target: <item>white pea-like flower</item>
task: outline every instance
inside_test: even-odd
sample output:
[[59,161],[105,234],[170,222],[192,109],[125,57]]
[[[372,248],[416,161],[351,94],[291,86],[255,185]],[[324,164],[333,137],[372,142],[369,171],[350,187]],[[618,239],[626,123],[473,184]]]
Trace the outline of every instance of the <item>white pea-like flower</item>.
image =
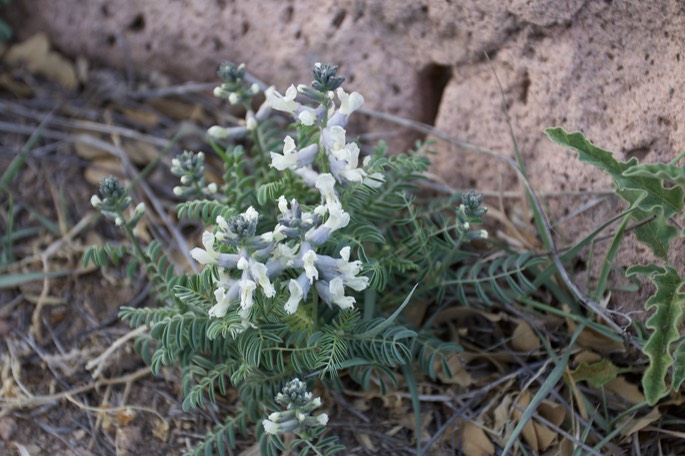
[[256,284],[254,281],[247,279],[239,281],[240,290],[240,294],[241,316],[246,317],[247,313],[254,303],[253,301],[254,293],[256,289]]
[[316,181],[316,187],[322,195],[327,206],[340,205],[339,199],[335,190],[335,179],[330,173],[324,173],[319,175]]
[[243,256],[241,256],[237,264],[237,269],[244,271],[248,269],[249,265],[249,263],[247,259]]
[[284,171],[286,169],[295,169],[297,166],[297,150],[293,138],[289,136],[285,136],[282,152],[284,153],[280,154],[274,152],[270,152],[271,158],[271,166],[280,171]]
[[255,279],[262,289],[265,296],[270,298],[275,296],[276,292],[267,274],[267,268],[265,264],[255,261],[250,265],[250,272],[253,278]]
[[311,285],[316,278],[318,281],[318,271],[315,265],[317,259],[317,255],[314,250],[309,250],[302,256],[303,263],[303,267],[305,271],[306,276],[309,280]]
[[337,150],[341,149],[345,147],[345,137],[346,133],[345,129],[339,126],[335,125],[323,129],[321,135],[321,139],[325,149],[330,153]]
[[245,219],[249,222],[257,222],[259,215],[259,213],[251,206],[245,211],[244,215]]
[[355,302],[355,298],[351,297],[345,296],[344,291],[344,287],[342,278],[336,277],[329,282],[330,299],[332,303],[337,305],[342,309],[352,308]]
[[272,421],[268,419],[264,419],[262,422],[264,429],[267,434],[276,435],[280,432],[280,428],[279,424]]
[[281,213],[281,214],[285,214],[288,210],[288,203],[286,197],[282,194],[278,199],[278,208]]
[[341,104],[338,112],[342,115],[347,117],[352,113],[360,108],[364,102],[363,96],[357,92],[353,92],[349,94],[345,92],[343,88],[341,87],[336,90],[336,93]]
[[297,90],[293,84],[286,91],[285,95],[282,95],[272,86],[266,89],[265,93],[266,99],[266,103],[273,109],[295,115],[300,106],[299,102],[294,101],[297,95]]
[[282,244],[277,244],[272,253],[272,258],[278,261],[282,264],[287,267],[292,267],[294,263],[297,258],[297,253],[299,249],[299,244],[291,248],[286,245],[281,243]]
[[314,418],[316,419],[316,420],[318,424],[324,426],[328,423],[329,419],[328,415],[326,413],[322,413]]
[[292,314],[297,311],[299,304],[303,297],[303,291],[297,280],[291,279],[288,285],[290,296],[288,300],[284,305],[284,309],[287,314]]
[[317,116],[315,110],[311,109],[305,108],[297,115],[298,120],[305,126],[310,126],[314,125],[315,121],[317,120]]
[[298,151],[292,137],[287,136],[284,138],[283,153],[279,154],[275,152],[270,152],[271,158],[271,162],[270,166],[282,171],[286,169],[297,170],[304,166],[310,165],[314,160],[319,148],[318,144],[311,144]]
[[351,248],[347,246],[340,250],[340,254],[341,258],[337,260],[337,268],[345,285],[357,291],[361,291],[367,288],[369,283],[369,278],[364,276],[357,276],[361,270],[362,262],[358,260],[353,261],[349,261]]
[[343,210],[339,202],[338,204],[333,204],[328,206],[328,210],[329,216],[327,220],[323,226],[331,230],[332,232],[345,227],[349,224],[350,220],[350,215]]
[[197,261],[203,264],[217,264],[219,253],[214,250],[215,236],[212,232],[204,231],[202,238],[202,242],[205,248],[205,249],[197,247],[191,250],[191,256]]
[[219,287],[214,291],[214,296],[217,302],[209,311],[208,314],[210,318],[219,318],[223,317],[231,306],[232,302],[235,297],[234,295],[237,290],[238,284],[236,283],[227,291],[223,287]]

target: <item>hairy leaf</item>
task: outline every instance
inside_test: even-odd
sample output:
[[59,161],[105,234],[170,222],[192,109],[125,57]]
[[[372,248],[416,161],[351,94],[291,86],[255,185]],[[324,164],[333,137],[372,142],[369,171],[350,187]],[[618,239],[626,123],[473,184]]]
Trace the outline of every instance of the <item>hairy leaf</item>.
[[583,134],[579,132],[568,133],[562,128],[549,128],[544,131],[552,141],[560,145],[576,150],[581,161],[592,164],[611,176],[617,187],[617,194],[639,210],[632,212],[632,217],[638,220],[643,220],[650,215],[656,215],[655,219],[646,225],[639,227],[636,231],[639,240],[649,245],[656,256],[667,259],[669,241],[677,235],[677,230],[666,223],[667,219],[683,209],[683,200],[685,193],[681,187],[665,188],[660,179],[643,173],[631,174],[628,171],[639,166],[637,158],[632,158],[627,162],[617,161],[610,152],[597,147],[587,140]]
[[[665,378],[668,370],[674,362],[670,350],[670,346],[679,336],[679,326],[681,322],[685,303],[685,295],[679,291],[684,282],[674,268],[653,266],[652,271],[648,276],[657,287],[656,293],[650,297],[645,306],[647,310],[655,307],[655,313],[646,321],[646,326],[653,330],[643,349],[650,360],[650,364],[643,377],[643,386],[646,398],[650,404],[654,404],[667,393]],[[646,272],[645,268],[635,269],[631,268],[626,272],[629,276],[637,272]],[[676,371],[681,372],[683,366],[675,366]],[[674,385],[678,379],[674,379]]]
[[670,181],[682,187],[685,187],[685,167],[662,163],[648,164],[640,164],[632,167],[624,172],[624,176],[631,177],[642,177],[651,178],[663,181]]

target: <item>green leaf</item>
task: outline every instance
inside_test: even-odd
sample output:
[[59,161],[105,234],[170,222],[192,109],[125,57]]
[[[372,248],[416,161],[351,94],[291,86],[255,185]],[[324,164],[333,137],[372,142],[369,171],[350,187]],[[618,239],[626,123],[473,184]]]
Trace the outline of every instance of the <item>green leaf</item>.
[[361,334],[354,335],[357,339],[368,339],[372,338],[392,325],[394,321],[400,314],[410,301],[411,297],[418,286],[418,284],[416,284],[407,296],[403,302],[395,311],[392,315],[385,319],[382,323],[367,331]]
[[571,372],[573,379],[577,382],[582,381],[586,381],[595,388],[599,388],[616,378],[618,374],[623,371],[609,360],[603,359],[602,360],[594,363],[581,363],[576,369]]
[[630,215],[637,220],[643,220],[651,215],[657,215],[654,220],[636,229],[636,234],[639,240],[651,247],[654,254],[658,257],[667,259],[669,242],[677,235],[677,230],[667,223],[667,219],[683,209],[683,201],[685,194],[682,188],[676,187],[666,189],[660,179],[638,171],[638,174],[630,174],[630,170],[641,169],[637,158],[632,158],[627,162],[616,161],[610,152],[596,147],[579,132],[569,133],[562,128],[549,128],[544,131],[552,141],[560,145],[574,149],[578,152],[580,160],[593,165],[601,169],[612,177],[617,187],[617,193],[633,207],[638,208]]
[[258,203],[262,206],[275,201],[283,194],[285,187],[284,179],[277,180],[279,181],[265,183],[259,186],[257,190],[257,199]]
[[34,272],[10,274],[0,275],[0,289],[11,288],[28,282],[63,276],[73,274],[73,271],[55,271],[51,272]]
[[[634,230],[635,234],[639,241],[649,246],[656,257],[666,260],[668,257],[670,241],[677,236],[678,232],[677,228],[669,224],[666,217],[659,213],[655,219],[643,225],[639,226]],[[637,208],[632,214],[633,218],[640,220],[649,216]]]
[[[656,293],[648,299],[644,309],[656,308],[656,312],[646,321],[646,326],[653,330],[643,350],[650,360],[650,364],[644,374],[642,382],[646,398],[650,405],[654,405],[657,401],[667,393],[665,378],[668,370],[674,362],[670,350],[670,346],[679,336],[679,326],[681,322],[685,303],[685,295],[679,291],[684,281],[672,267],[664,267],[654,266],[649,277],[657,287]],[[627,272],[628,276],[638,272],[646,272],[647,268],[630,268]],[[678,378],[674,378],[674,384],[682,382],[680,373]],[[682,372],[682,366],[676,366],[677,371]]]
[[678,345],[674,352],[673,357],[673,378],[672,385],[673,391],[677,392],[680,388],[682,384],[685,379],[685,342],[681,341]]
[[[614,159],[612,153],[597,147],[587,140],[581,132],[568,133],[562,128],[549,128],[544,131],[552,141],[560,145],[571,148],[577,151],[581,161],[592,164],[611,176],[614,180],[618,188],[618,194],[631,204],[637,204],[639,208],[646,212],[653,213],[657,211],[662,211],[663,215],[667,218],[682,210],[684,193],[682,188],[676,187],[665,189],[660,179],[641,175],[627,175],[626,171],[639,165],[638,160],[633,157],[627,162],[620,162]],[[630,192],[625,190],[635,190]]]
[[676,166],[672,164],[657,163],[655,164],[640,164],[632,167],[624,172],[624,176],[631,177],[643,177],[655,179],[662,181],[666,180],[676,184],[682,187],[685,187],[685,167],[681,166]]

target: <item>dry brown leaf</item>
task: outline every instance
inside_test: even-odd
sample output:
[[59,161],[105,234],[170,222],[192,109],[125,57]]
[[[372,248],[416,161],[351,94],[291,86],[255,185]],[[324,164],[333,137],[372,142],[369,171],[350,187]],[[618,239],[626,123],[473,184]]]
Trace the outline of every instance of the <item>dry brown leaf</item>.
[[499,405],[495,408],[494,413],[494,429],[498,434],[502,434],[510,420],[510,409],[513,399],[512,395],[508,393],[501,401]]
[[116,456],[135,456],[137,453],[137,449],[140,447],[144,437],[140,426],[132,426],[130,427],[117,427],[115,435],[115,450]]
[[516,327],[512,336],[511,347],[520,352],[529,352],[538,350],[540,348],[541,344],[540,340],[527,322],[521,321]]
[[120,109],[120,112],[126,117],[137,123],[144,124],[142,125],[153,127],[158,125],[160,121],[159,116],[155,113],[148,110],[140,109],[134,109],[125,107]]
[[538,408],[538,414],[544,418],[554,425],[559,426],[564,420],[566,416],[566,410],[564,406],[560,404],[557,404],[551,401],[544,400]]
[[[527,443],[536,452],[545,450],[557,439],[557,433],[553,431],[546,426],[542,425],[533,418],[525,425],[522,431],[522,436]],[[517,401],[517,405],[512,412],[516,422],[519,422],[523,415],[523,412],[530,403],[530,392],[526,390],[522,392]],[[557,409],[551,405],[547,409],[548,413]],[[538,408],[538,413],[543,416],[541,412],[542,408],[542,403]]]
[[[586,327],[577,338],[577,346],[595,351],[601,354],[606,354],[626,350],[622,343],[622,342],[611,339],[608,337],[591,329]],[[570,319],[566,319],[566,323],[569,329],[569,332],[574,332],[578,325]],[[569,306],[563,306],[563,310],[566,312],[570,312]]]
[[59,83],[65,88],[73,91],[78,86],[78,79],[76,74],[76,70],[72,62],[55,52],[49,52],[45,57],[40,66],[35,72],[44,76],[49,79]]
[[[428,304],[419,304],[415,305],[407,306],[402,313],[403,318],[408,321],[411,326],[415,327],[419,327],[421,326],[428,308]],[[210,182],[214,182],[211,179]]]
[[508,368],[505,364],[512,364],[517,362],[517,358],[515,354],[510,351],[488,352],[464,352],[460,354],[462,361],[468,364],[474,360],[486,360],[489,362],[502,373],[508,372]]
[[25,65],[28,71],[32,73],[41,75],[51,80],[58,82],[66,88],[72,90],[76,88],[78,81],[74,65],[67,59],[56,52],[50,50],[50,44],[46,33],[38,33],[30,38],[11,47],[5,55],[4,60],[11,65]]
[[148,142],[133,140],[124,140],[123,147],[130,159],[137,165],[146,165],[154,160],[158,157],[159,153],[156,147]]
[[583,350],[574,356],[573,360],[575,365],[582,363],[592,363],[600,361],[603,358],[598,354],[592,351],[587,350]]
[[650,425],[654,422],[661,418],[661,414],[658,409],[659,408],[654,408],[646,415],[639,418],[629,418],[627,423],[624,427],[623,424],[627,421],[623,420],[619,421],[619,426],[622,427],[620,434],[623,436],[628,437]]
[[46,33],[39,33],[20,43],[13,45],[4,56],[4,60],[11,65],[25,65],[29,71],[34,72],[40,65],[41,60],[47,55],[50,49],[50,44]]
[[94,185],[98,185],[102,179],[111,175],[121,178],[123,178],[123,175],[120,162],[116,158],[108,157],[94,160],[86,170],[84,174],[86,181]]
[[575,443],[570,440],[566,438],[562,438],[558,449],[557,456],[572,456],[575,451]]
[[361,446],[368,450],[372,452],[376,452],[377,450],[376,446],[373,443],[373,442],[368,434],[364,433],[359,433],[359,432],[354,434],[357,440]]
[[439,326],[441,324],[446,322],[455,320],[460,321],[472,316],[480,316],[485,318],[491,322],[498,322],[502,320],[504,316],[500,313],[495,314],[478,309],[466,307],[449,307],[438,314],[435,319],[435,324]]
[[435,361],[435,369],[437,374],[437,378],[444,384],[456,384],[464,388],[470,386],[473,382],[472,377],[465,367],[459,355],[460,354],[452,353],[448,355],[446,360],[451,372],[451,378],[443,369],[442,363],[438,360]]
[[8,74],[4,73],[0,75],[0,87],[8,91],[18,98],[26,98],[31,97],[34,93],[32,88],[22,81],[16,81]]
[[368,411],[371,407],[370,405],[370,401],[364,398],[357,398],[352,401],[353,408],[361,412],[364,412]]
[[198,109],[202,111],[198,105],[181,101],[164,98],[150,98],[148,103],[163,114],[175,120],[187,120],[191,118],[203,117],[198,113]]
[[646,400],[644,396],[640,391],[637,385],[629,382],[622,376],[619,376],[612,380],[605,385],[605,388],[607,392],[616,394],[630,404],[636,404],[644,402]]
[[79,140],[79,136],[82,134],[88,134],[87,132],[75,131],[74,134],[77,139],[73,144],[76,152],[78,156],[86,160],[93,160],[99,158],[106,157],[110,156],[109,152],[88,142]]
[[456,432],[458,440],[461,444],[461,451],[466,456],[488,456],[496,454],[494,446],[483,429],[471,421],[461,423]]
[[[433,422],[434,417],[432,412],[422,412],[420,419],[420,431],[421,435],[414,437],[423,442],[430,438],[430,434],[428,431],[428,426]],[[405,412],[399,416],[402,416],[398,421],[407,429],[411,430],[415,435],[416,429],[416,415],[411,412]]]

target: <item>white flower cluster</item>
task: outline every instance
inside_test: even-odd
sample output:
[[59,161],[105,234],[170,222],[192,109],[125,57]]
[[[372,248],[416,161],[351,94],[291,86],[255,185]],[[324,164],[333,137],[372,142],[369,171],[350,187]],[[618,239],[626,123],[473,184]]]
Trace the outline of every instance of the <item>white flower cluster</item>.
[[283,96],[271,86],[265,91],[266,102],[272,109],[288,113],[297,121],[307,126],[318,124],[320,129],[320,143],[311,144],[298,150],[292,137],[285,137],[282,153],[271,152],[271,166],[279,170],[290,169],[297,172],[307,181],[306,176],[315,176],[308,179],[314,182],[316,173],[311,166],[320,150],[325,152],[332,174],[339,183],[344,184],[351,182],[361,183],[374,188],[381,186],[384,180],[382,173],[369,173],[363,168],[368,166],[368,157],[364,160],[363,167],[359,168],[359,147],[355,142],[347,143],[345,127],[351,113],[359,109],[365,100],[358,92],[348,94],[340,87],[335,92],[339,101],[339,107],[333,101],[335,93],[329,92],[325,95],[330,102],[327,106],[322,104],[314,108],[296,102],[297,93],[307,93],[308,86],[301,85],[296,87],[292,84]]
[[[345,295],[346,287],[359,292],[368,287],[369,279],[360,275],[361,261],[350,261],[350,247],[341,248],[338,259],[317,252],[317,248],[326,242],[334,232],[349,225],[350,215],[343,209],[335,186],[358,182],[375,189],[384,183],[383,174],[376,172],[367,172],[368,158],[359,166],[359,146],[355,143],[346,141],[345,127],[351,114],[360,108],[365,100],[358,92],[348,93],[339,86],[344,79],[335,75],[336,67],[317,64],[314,70],[315,80],[311,86],[290,86],[283,95],[270,86],[265,92],[266,100],[255,115],[248,109],[247,129],[254,129],[271,109],[288,113],[298,122],[306,126],[319,126],[319,142],[299,148],[291,136],[285,136],[281,153],[271,152],[271,166],[279,171],[291,170],[300,176],[307,185],[318,188],[322,203],[310,212],[303,212],[297,200],[288,201],[283,195],[278,199],[279,219],[273,230],[257,236],[255,232],[259,215],[253,208],[230,220],[216,217],[217,230],[203,234],[203,248],[193,248],[191,255],[201,263],[218,266],[220,278],[215,294],[216,304],[208,311],[211,317],[222,317],[234,304],[239,303],[244,327],[248,326],[256,292],[268,298],[275,297],[277,287],[287,288],[289,296],[283,307],[288,315],[296,312],[301,302],[305,302],[313,288],[325,303],[345,309],[354,306],[355,298]],[[244,67],[227,67],[223,69],[228,82],[242,80]],[[312,165],[320,152],[324,154],[329,165],[326,170],[315,170]],[[209,135],[226,139],[231,132],[216,126],[209,129]],[[312,107],[296,101],[298,94],[317,102],[318,106]],[[296,274],[297,278],[286,281],[276,281],[287,270],[291,277]],[[240,270],[240,279],[235,279],[228,273],[232,270]],[[232,246],[235,253],[219,253],[226,250],[220,246]]]
[[[202,241],[204,248],[195,248],[190,252],[194,259],[206,265],[214,265],[219,268],[220,277],[214,296],[217,302],[209,311],[210,317],[223,317],[234,304],[239,303],[244,326],[249,326],[249,314],[254,302],[254,294],[259,291],[267,298],[275,297],[276,291],[273,282],[287,270],[299,271],[298,278],[289,280],[287,287],[290,295],[283,309],[290,314],[296,312],[300,303],[306,300],[313,286],[321,299],[329,305],[336,305],[343,309],[354,306],[355,298],[345,295],[345,287],[360,291],[368,287],[369,279],[360,275],[361,261],[350,261],[350,246],[340,249],[339,258],[317,253],[315,249],[329,239],[333,232],[346,226],[350,220],[349,214],[344,211],[334,188],[335,180],[330,174],[320,174],[317,180],[317,187],[322,194],[322,203],[311,212],[303,212],[298,202],[294,199],[289,203],[283,195],[278,199],[279,221],[272,231],[255,235],[259,214],[252,206],[244,213],[228,221],[219,215],[216,220],[217,232],[206,231],[203,235]],[[220,253],[221,245],[231,246],[238,253]],[[234,279],[227,273],[232,270],[241,270],[240,279]]]
[[286,411],[280,411],[270,414],[268,418],[262,421],[265,430],[268,434],[277,435],[289,432],[297,432],[306,431],[306,428],[323,426],[327,424],[328,420],[328,414],[322,413],[317,416],[310,416],[311,413],[322,405],[321,399],[318,397],[314,398],[312,393],[306,391],[306,384],[296,378],[286,384],[283,389],[283,392],[277,394],[275,398],[276,402],[285,407]]

